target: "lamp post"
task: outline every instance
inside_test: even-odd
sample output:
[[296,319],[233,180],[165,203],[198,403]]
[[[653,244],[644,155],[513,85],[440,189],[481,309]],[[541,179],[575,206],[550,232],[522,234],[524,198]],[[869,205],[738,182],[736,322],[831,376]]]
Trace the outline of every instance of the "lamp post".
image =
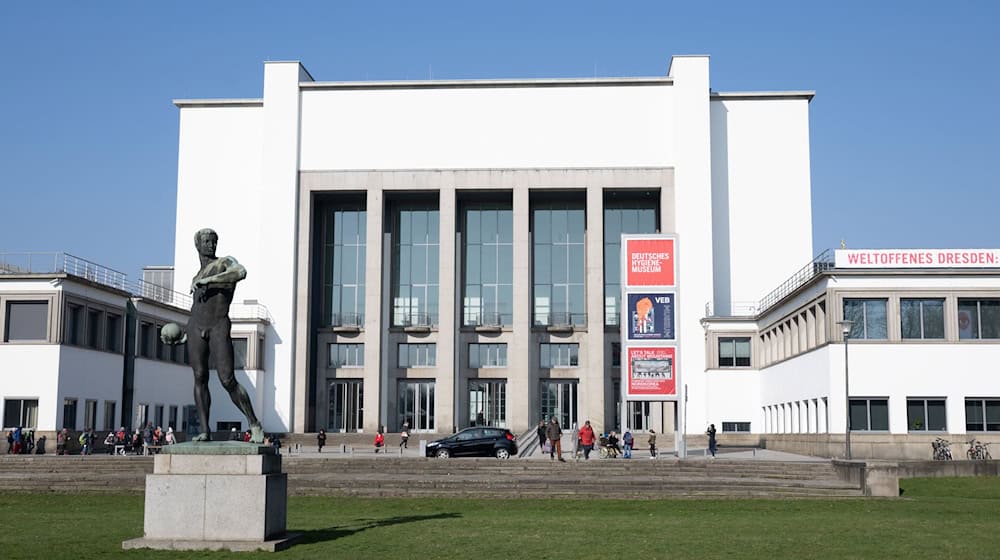
[[836,324],[840,325],[843,336],[845,353],[845,410],[846,414],[845,419],[845,424],[846,460],[852,460],[851,445],[850,409],[849,388],[848,344],[854,321],[844,319]]

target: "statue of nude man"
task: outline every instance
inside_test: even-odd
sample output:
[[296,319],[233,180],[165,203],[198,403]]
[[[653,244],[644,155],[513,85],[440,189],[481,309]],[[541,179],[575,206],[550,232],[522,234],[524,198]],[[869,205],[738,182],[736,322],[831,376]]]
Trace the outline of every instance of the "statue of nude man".
[[264,433],[261,425],[254,412],[248,392],[236,381],[234,370],[234,351],[230,332],[231,324],[228,313],[233,299],[236,283],[246,278],[246,269],[230,256],[216,257],[218,238],[217,232],[207,228],[198,231],[193,238],[200,257],[201,267],[193,279],[191,286],[193,301],[186,334],[177,344],[187,341],[187,351],[194,375],[194,399],[202,431],[192,442],[210,441],[209,428],[209,413],[211,398],[208,385],[209,375],[209,353],[213,356],[220,381],[234,403],[246,417],[251,431],[250,443],[263,443]]

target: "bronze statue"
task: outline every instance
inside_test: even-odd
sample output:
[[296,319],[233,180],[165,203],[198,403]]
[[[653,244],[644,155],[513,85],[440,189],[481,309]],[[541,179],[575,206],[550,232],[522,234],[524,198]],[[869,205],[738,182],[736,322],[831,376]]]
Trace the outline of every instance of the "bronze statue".
[[207,228],[198,231],[193,238],[200,257],[201,267],[193,279],[191,286],[193,302],[186,332],[182,334],[178,328],[168,330],[166,325],[161,332],[161,339],[168,344],[181,344],[187,341],[187,351],[194,375],[194,399],[202,432],[193,438],[194,442],[210,441],[209,428],[209,413],[211,398],[208,385],[209,375],[209,353],[213,356],[220,381],[234,403],[246,417],[251,431],[250,443],[263,443],[263,429],[255,414],[248,393],[236,380],[234,370],[234,353],[230,330],[231,324],[228,314],[237,282],[246,278],[246,269],[230,256],[216,257],[218,238],[217,232]]

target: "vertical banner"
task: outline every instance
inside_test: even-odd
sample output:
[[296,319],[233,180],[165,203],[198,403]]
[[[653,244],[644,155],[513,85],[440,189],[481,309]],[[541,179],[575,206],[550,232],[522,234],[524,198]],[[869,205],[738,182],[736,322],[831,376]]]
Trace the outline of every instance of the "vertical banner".
[[676,323],[678,298],[677,238],[671,235],[636,235],[626,234],[622,236],[621,271],[622,284],[620,326],[622,346],[622,374],[623,401],[670,401],[678,399],[678,356],[679,334]]

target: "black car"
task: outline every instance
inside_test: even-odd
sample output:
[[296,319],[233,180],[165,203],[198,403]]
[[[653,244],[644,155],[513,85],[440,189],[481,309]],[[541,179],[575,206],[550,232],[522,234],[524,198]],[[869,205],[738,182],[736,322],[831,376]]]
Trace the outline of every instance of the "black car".
[[506,459],[517,454],[518,450],[514,436],[509,430],[501,428],[478,427],[465,429],[446,438],[429,443],[426,450],[426,456],[444,458],[455,456],[479,456],[496,457],[500,459]]

